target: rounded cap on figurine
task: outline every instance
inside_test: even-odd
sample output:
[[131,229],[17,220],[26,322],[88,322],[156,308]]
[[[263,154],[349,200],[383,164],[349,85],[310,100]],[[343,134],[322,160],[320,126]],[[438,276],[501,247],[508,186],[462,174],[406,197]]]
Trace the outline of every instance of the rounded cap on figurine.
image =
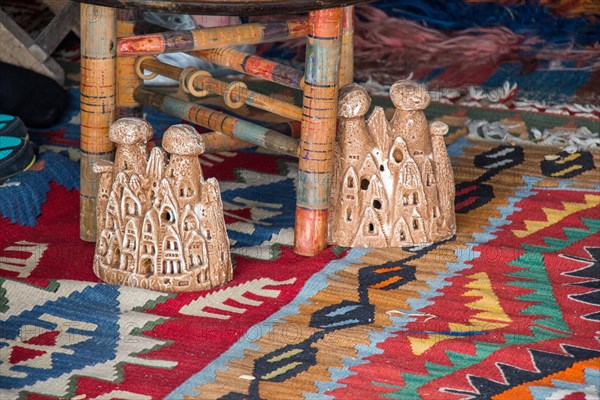
[[425,87],[425,86],[409,80],[402,80],[392,84],[390,91],[390,97],[395,107],[406,111],[421,110],[425,109],[430,103],[431,99]]
[[138,118],[126,117],[128,118],[122,118],[114,122],[109,129],[109,139],[113,142],[119,144],[131,145],[147,141],[152,138],[153,134],[152,126],[145,120]]
[[371,99],[367,91],[362,87],[356,84],[349,84],[340,89],[339,98],[338,116],[344,118],[363,117],[368,111],[371,104]]
[[202,154],[205,150],[205,146],[200,134],[190,125],[179,124],[171,126],[167,129],[163,137],[162,144],[163,149],[172,154],[186,156],[190,156]]
[[429,126],[431,135],[434,136],[443,136],[447,134],[449,130],[449,126],[445,123],[440,121],[434,121],[436,122],[432,122]]

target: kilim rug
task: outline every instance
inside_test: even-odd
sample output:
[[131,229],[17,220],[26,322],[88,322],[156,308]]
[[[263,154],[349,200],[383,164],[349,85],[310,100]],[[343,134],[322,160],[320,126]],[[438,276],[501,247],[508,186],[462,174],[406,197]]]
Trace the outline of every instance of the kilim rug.
[[[234,280],[222,288],[200,293],[169,294],[103,284],[92,273],[93,244],[79,241],[79,91],[70,89],[70,108],[57,126],[29,133],[40,151],[35,167],[0,186],[0,399],[376,399],[600,399],[600,151],[582,150],[581,140],[600,130],[598,7],[593,1],[486,2],[390,0],[359,8],[357,24],[357,76],[374,93],[384,93],[392,81],[410,76],[428,83],[435,101],[427,111],[429,121],[440,120],[451,126],[447,141],[456,179],[458,235],[451,240],[428,247],[385,250],[330,248],[310,259],[292,253],[297,165],[293,159],[254,150],[200,156],[204,174],[219,179],[234,263]],[[2,8],[32,30],[51,17],[31,1],[0,1]],[[71,81],[78,81],[78,40],[71,34],[55,55],[61,60]],[[155,128],[157,141],[168,126],[182,121],[148,110],[147,118]],[[293,59],[297,51],[278,47],[260,50],[265,55]],[[545,140],[560,134],[567,139],[561,143]],[[390,108],[385,95],[374,102]],[[244,117],[256,120],[259,116],[249,110]]]
[[[291,159],[254,151],[201,155],[205,175],[219,179],[235,267],[234,280],[223,288],[200,293],[169,294],[103,284],[92,274],[93,245],[78,240],[78,91],[71,90],[71,108],[58,127],[31,133],[43,152],[34,168],[0,187],[0,398],[153,399],[201,398],[206,399],[360,399],[383,398],[416,399],[598,399],[600,391],[600,307],[600,153],[588,151],[567,152],[517,141],[491,142],[468,136],[467,120],[510,125],[513,137],[528,138],[533,130],[563,129],[600,131],[598,119],[433,103],[427,117],[449,123],[448,145],[456,178],[458,233],[454,239],[428,247],[385,250],[330,248],[313,258],[298,257],[291,252],[295,204],[296,163]],[[147,116],[159,133],[177,120],[152,111]]]

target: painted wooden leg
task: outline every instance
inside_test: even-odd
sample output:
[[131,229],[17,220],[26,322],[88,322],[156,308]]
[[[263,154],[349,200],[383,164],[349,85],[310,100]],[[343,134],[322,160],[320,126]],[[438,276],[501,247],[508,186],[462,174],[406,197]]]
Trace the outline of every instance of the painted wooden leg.
[[104,159],[113,159],[113,145],[108,136],[108,130],[115,117],[115,67],[116,45],[116,26],[115,9],[81,3],[81,10],[81,157],[80,200],[80,236],[82,240],[96,241],[96,199],[98,184],[98,176],[91,170],[96,161]]
[[[143,107],[133,99],[133,92],[136,87],[142,83],[141,79],[137,77],[135,69],[136,56],[119,56],[116,61],[116,80],[117,84],[116,91],[116,119],[127,117],[137,117],[141,118],[143,115]],[[117,38],[130,36],[134,35],[134,29],[137,22],[143,20],[143,11],[122,9],[117,9]]]
[[354,82],[354,24],[353,20],[354,16],[354,6],[348,6],[343,9],[342,32],[342,41],[341,54],[340,69],[339,86],[340,88],[346,85]]
[[335,139],[342,22],[342,8],[313,11],[309,15],[309,31],[307,39],[307,49],[303,109],[302,132],[301,132],[294,250],[297,254],[309,256],[315,255],[326,247],[327,226],[331,176],[333,161],[333,144]]

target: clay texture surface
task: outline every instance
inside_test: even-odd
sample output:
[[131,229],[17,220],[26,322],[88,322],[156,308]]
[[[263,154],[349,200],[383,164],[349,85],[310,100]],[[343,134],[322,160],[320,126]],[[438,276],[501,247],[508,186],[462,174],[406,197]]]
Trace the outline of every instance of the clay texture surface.
[[222,285],[232,279],[232,267],[218,183],[214,178],[204,180],[198,157],[205,150],[201,137],[190,125],[174,125],[164,133],[163,148],[154,147],[148,156],[146,141],[152,137],[152,128],[146,121],[136,118],[122,118],[110,127],[109,138],[116,143],[117,149],[114,163],[103,161],[95,164],[94,169],[100,176],[97,209],[98,237],[94,259],[94,273],[108,283],[134,286],[170,292],[205,290]]
[[389,122],[381,107],[376,107],[365,122],[365,116],[370,108],[371,100],[367,92],[356,84],[345,86],[340,93],[338,114],[339,125],[335,150],[335,158],[329,218],[329,242],[343,246],[381,248],[431,244],[452,237],[456,232],[454,205],[455,190],[453,173],[443,137],[448,131],[448,126],[440,121],[428,124],[423,110],[430,104],[430,97],[424,87],[412,81],[399,81],[392,86],[390,92],[391,99],[396,108],[393,118]]

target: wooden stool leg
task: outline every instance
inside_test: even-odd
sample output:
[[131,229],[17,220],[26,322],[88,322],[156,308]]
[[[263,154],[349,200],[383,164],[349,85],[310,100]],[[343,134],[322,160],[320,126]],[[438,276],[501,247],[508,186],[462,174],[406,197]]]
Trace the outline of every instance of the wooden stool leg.
[[294,250],[297,254],[309,256],[315,255],[326,247],[327,225],[331,175],[333,162],[333,144],[335,139],[341,40],[342,16],[342,8],[313,11],[309,15],[309,31],[307,39],[307,48],[302,127],[300,143],[299,168]]
[[[116,91],[116,119],[127,117],[137,117],[141,118],[143,115],[143,107],[133,99],[133,90],[142,83],[141,79],[136,76],[135,67],[136,56],[119,56],[116,60],[116,80],[117,84]],[[122,9],[117,10],[117,38],[130,36],[134,35],[134,29],[137,22],[143,20],[143,11]]]
[[80,236],[82,240],[96,241],[96,198],[98,186],[98,178],[91,168],[99,159],[113,159],[113,145],[108,136],[108,130],[115,117],[115,67],[116,45],[116,26],[115,9],[81,3],[81,151],[80,206]]
[[340,67],[339,86],[340,88],[346,85],[354,82],[354,25],[353,21],[354,15],[354,6],[348,6],[343,9],[342,32],[342,37],[341,58]]

